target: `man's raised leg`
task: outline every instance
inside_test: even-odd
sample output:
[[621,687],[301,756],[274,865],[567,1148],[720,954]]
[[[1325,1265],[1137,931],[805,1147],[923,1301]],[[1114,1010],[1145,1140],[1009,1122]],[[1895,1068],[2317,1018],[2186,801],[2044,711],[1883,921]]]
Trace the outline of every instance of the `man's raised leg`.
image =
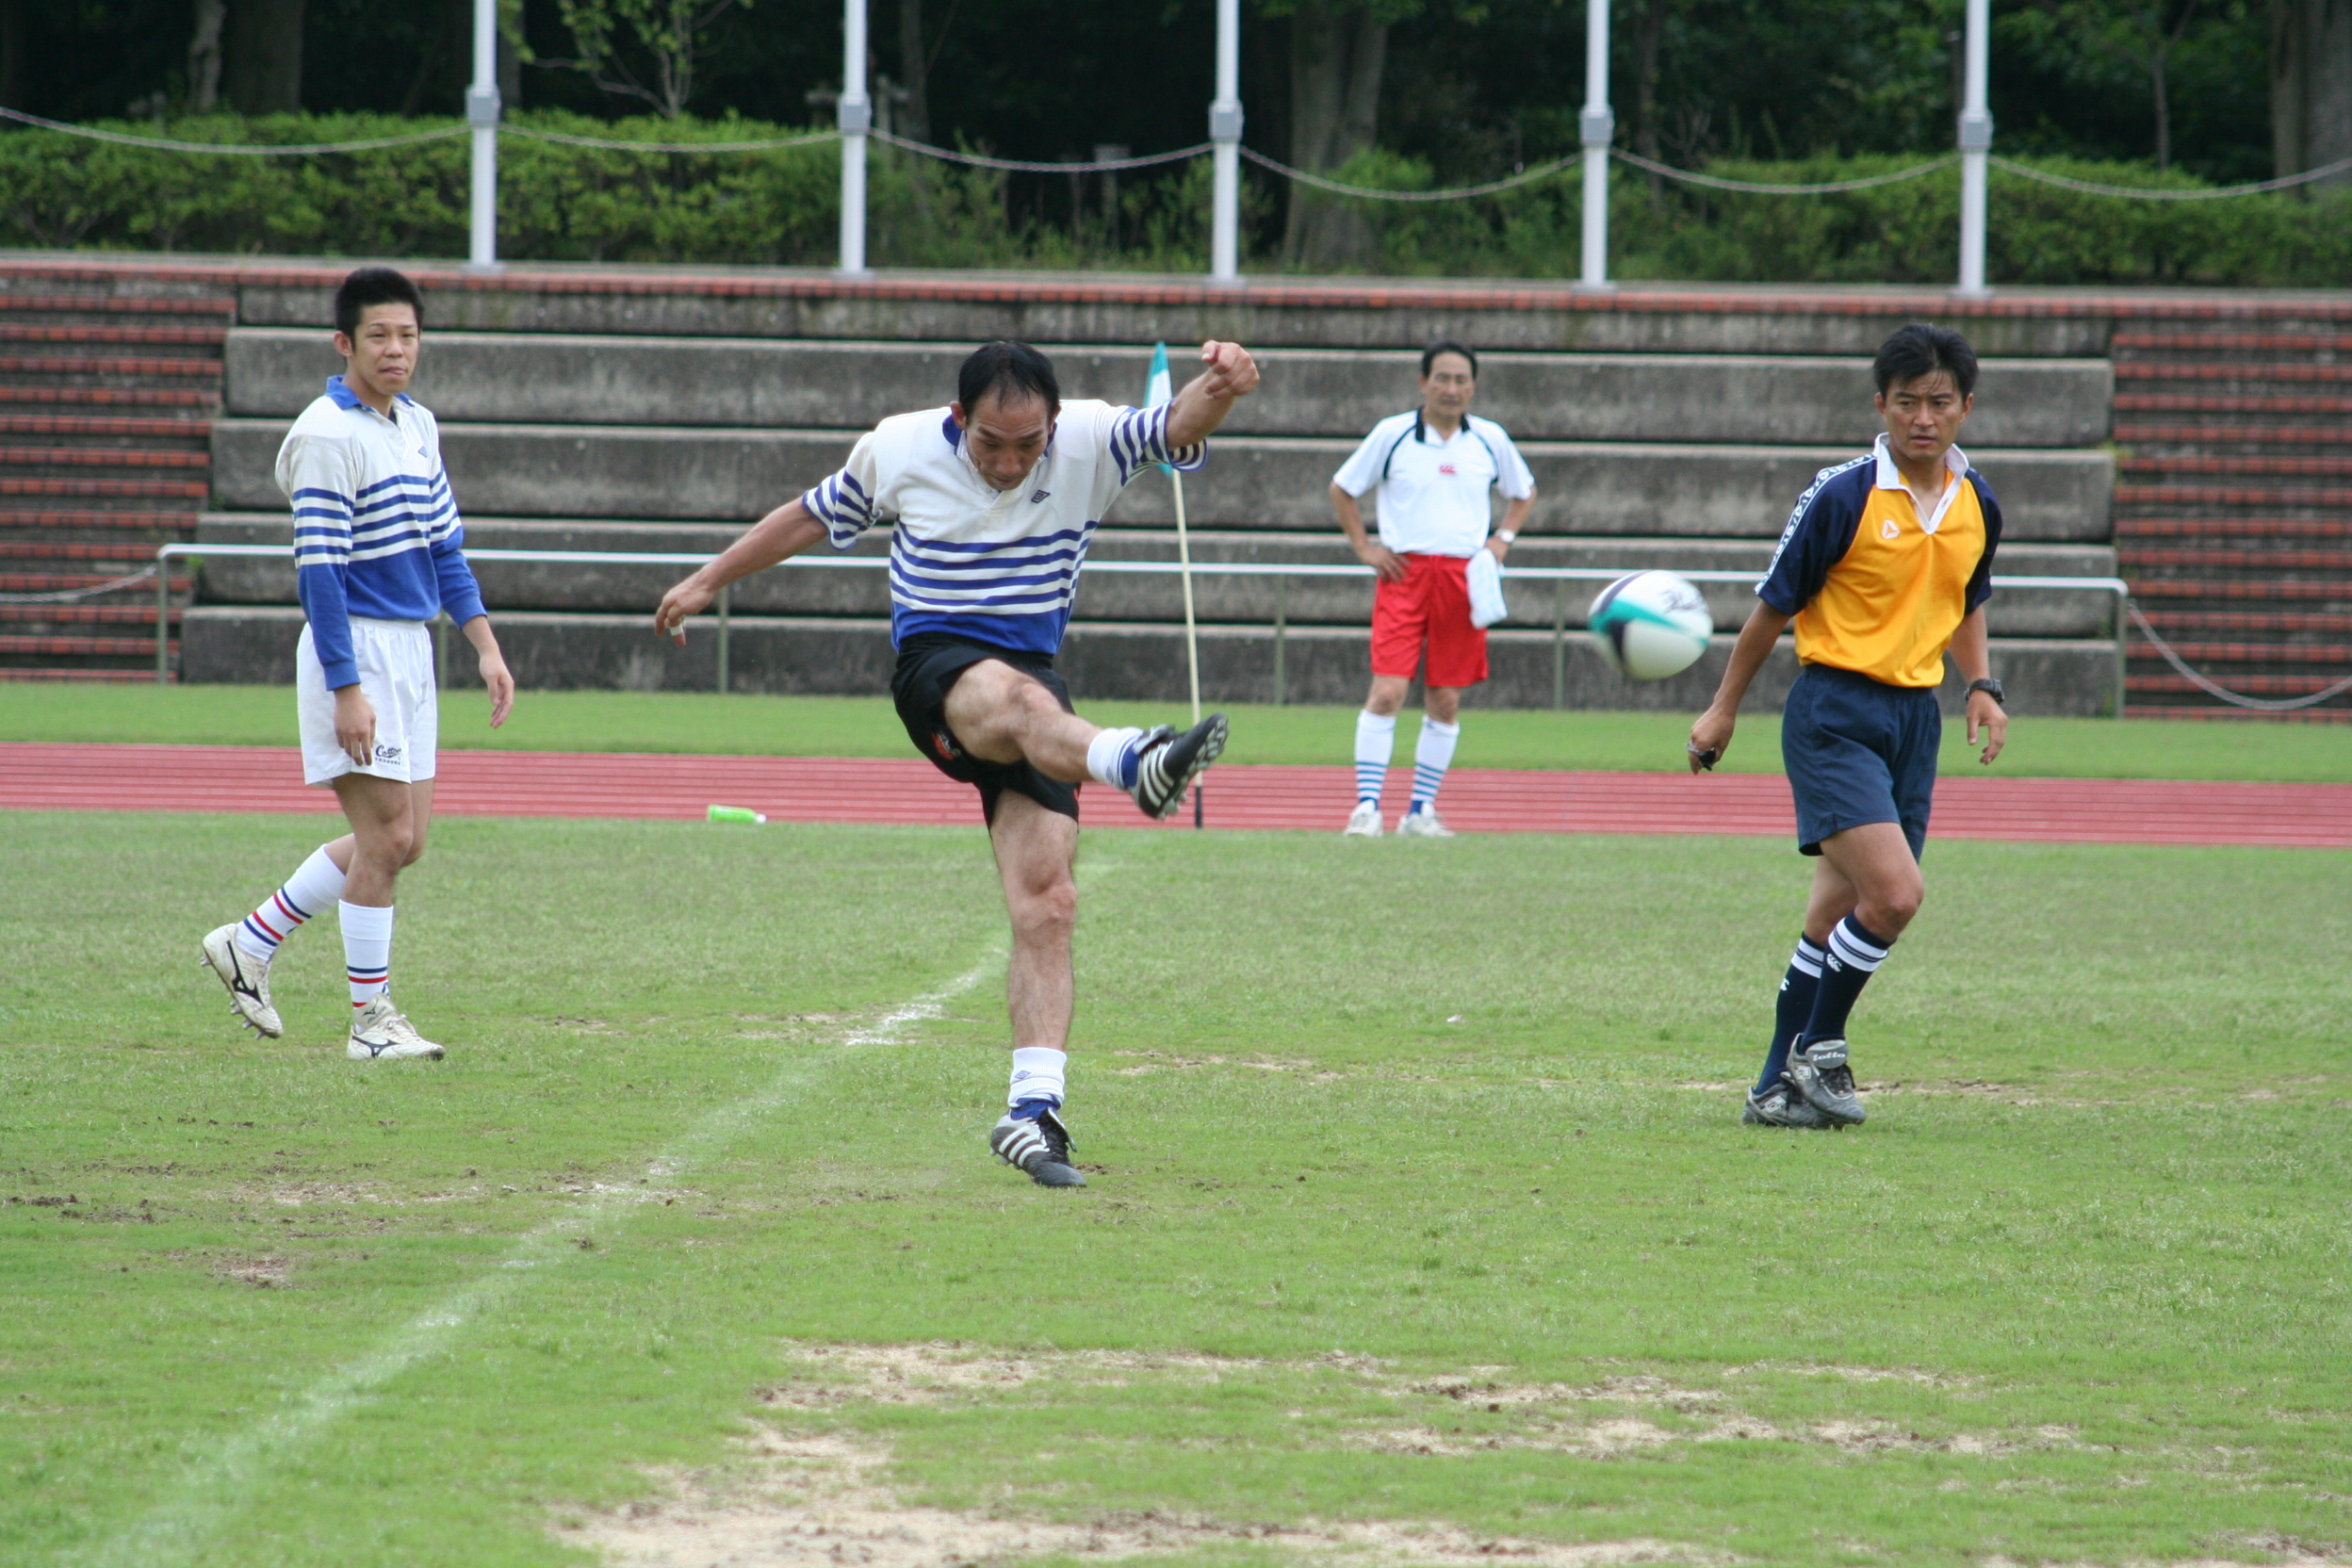
[[958,675],[943,704],[947,725],[963,749],[983,760],[1009,764],[1024,761],[1049,777],[1064,782],[1100,781],[1128,792],[1146,814],[1162,820],[1176,811],[1193,779],[1221,753],[1227,734],[1227,718],[1218,712],[1179,735],[1166,727],[1101,729],[1068,710],[1043,683],[1004,662],[991,659],[973,663]]
[[1067,1048],[1074,1004],[1071,939],[1077,906],[1073,869],[1079,825],[1026,796],[1009,792],[1000,794],[989,831],[1012,927],[1007,992],[1014,1044],[1008,1111],[991,1132],[991,1150],[1044,1186],[1085,1186],[1085,1179],[1070,1163],[1069,1135],[1057,1115],[1066,1094]]
[[351,858],[338,911],[343,932],[353,1016],[347,1054],[355,1060],[442,1056],[443,1047],[422,1038],[388,997],[388,980],[394,923],[394,893],[398,873],[421,856],[431,814],[432,782],[415,784],[350,773],[335,780],[335,788],[352,829]]

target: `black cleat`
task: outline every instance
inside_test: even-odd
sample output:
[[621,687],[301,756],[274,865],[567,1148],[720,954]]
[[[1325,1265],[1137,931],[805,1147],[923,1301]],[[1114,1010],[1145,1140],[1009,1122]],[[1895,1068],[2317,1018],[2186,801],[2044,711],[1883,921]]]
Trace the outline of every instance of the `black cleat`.
[[1037,1184],[1055,1187],[1084,1187],[1086,1180],[1070,1162],[1070,1138],[1067,1129],[1051,1109],[1033,1119],[1017,1119],[1008,1112],[990,1131],[989,1146],[998,1158],[1029,1175]]
[[1830,1122],[1840,1125],[1858,1125],[1866,1119],[1866,1110],[1858,1096],[1848,1061],[1847,1041],[1841,1037],[1804,1042],[1788,1058],[1787,1077],[1802,1096]]
[[1229,733],[1226,714],[1214,712],[1191,728],[1177,735],[1162,728],[1144,737],[1133,799],[1147,816],[1163,821],[1174,815],[1182,806],[1190,785],[1223,750]]
[[1833,1128],[1838,1126],[1804,1097],[1785,1072],[1760,1093],[1752,1088],[1747,1093],[1741,1119],[1744,1124],[1811,1130]]

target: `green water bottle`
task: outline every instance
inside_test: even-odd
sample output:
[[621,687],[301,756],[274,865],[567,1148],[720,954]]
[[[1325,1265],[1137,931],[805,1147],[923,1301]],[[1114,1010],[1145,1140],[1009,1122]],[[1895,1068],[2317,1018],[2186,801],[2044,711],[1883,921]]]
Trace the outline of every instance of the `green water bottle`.
[[762,813],[743,808],[713,804],[708,808],[708,821],[714,823],[737,823],[754,825],[764,825],[767,819]]

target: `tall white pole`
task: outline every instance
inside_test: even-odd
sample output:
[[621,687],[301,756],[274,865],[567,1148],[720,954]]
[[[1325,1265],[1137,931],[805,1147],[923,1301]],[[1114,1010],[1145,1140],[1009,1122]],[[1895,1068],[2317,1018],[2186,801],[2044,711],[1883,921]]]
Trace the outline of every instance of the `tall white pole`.
[[1966,295],[1985,294],[1986,177],[1994,125],[1987,106],[1989,0],[1968,0],[1966,14],[1965,99],[1957,128],[1962,168],[1959,292]]
[[1588,0],[1586,102],[1579,118],[1583,150],[1582,243],[1580,288],[1608,289],[1608,217],[1609,148],[1613,140],[1614,120],[1609,100],[1609,0]]
[[1238,96],[1238,0],[1218,0],[1216,78],[1216,96],[1210,107],[1209,133],[1213,144],[1212,280],[1218,283],[1238,283],[1238,152],[1243,130],[1243,107]]
[[497,0],[474,0],[474,74],[466,98],[466,113],[471,131],[469,265],[475,270],[497,268],[497,140],[501,106],[497,86]]
[[840,270],[846,275],[866,271],[865,242],[867,154],[873,106],[866,89],[867,23],[865,0],[844,0],[844,48],[843,83],[837,107],[837,123],[842,135],[841,173]]

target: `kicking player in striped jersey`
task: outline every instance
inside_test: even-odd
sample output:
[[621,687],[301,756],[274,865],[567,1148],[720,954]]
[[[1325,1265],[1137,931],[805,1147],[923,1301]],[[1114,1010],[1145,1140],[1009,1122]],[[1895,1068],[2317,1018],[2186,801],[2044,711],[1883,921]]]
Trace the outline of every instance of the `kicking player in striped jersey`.
[[979,790],[1012,925],[1007,993],[1014,1045],[1007,1114],[990,1130],[990,1150],[1043,1185],[1083,1186],[1061,1117],[1074,992],[1071,960],[1079,783],[1090,778],[1128,793],[1149,817],[1168,818],[1225,743],[1226,716],[1214,713],[1190,730],[1100,728],[1076,716],[1053,661],[1063,640],[1083,559],[1102,515],[1125,486],[1155,462],[1189,470],[1204,462],[1206,438],[1259,380],[1253,360],[1238,344],[1209,342],[1200,351],[1204,369],[1169,402],[1145,411],[1091,400],[1063,401],[1052,363],[1029,345],[997,341],[976,351],[961,367],[955,403],[886,419],[858,442],[844,468],[770,514],[715,560],[669,590],[656,612],[656,630],[684,644],[683,621],[707,608],[723,586],[824,543],[843,550],[875,522],[893,521],[890,562],[895,705],[915,746],[942,772]]
[[440,454],[434,417],[405,394],[420,351],[421,297],[412,282],[392,269],[368,268],[350,274],[335,295],[335,347],[348,365],[289,431],[277,460],[276,480],[292,503],[298,586],[307,623],[296,649],[298,709],[306,783],[334,787],[352,832],[319,847],[253,913],[207,934],[202,951],[244,1022],[268,1038],[284,1035],[268,979],[276,949],[300,926],[335,905],[344,939],[352,1014],[346,1053],[353,1059],[442,1057],[443,1047],[422,1037],[387,994],[396,875],[423,854],[432,807],[437,740],[437,698],[429,620],[445,609],[478,652],[480,675],[492,696],[491,726],[501,726],[512,708],[514,688],[462,550],[463,531]]

